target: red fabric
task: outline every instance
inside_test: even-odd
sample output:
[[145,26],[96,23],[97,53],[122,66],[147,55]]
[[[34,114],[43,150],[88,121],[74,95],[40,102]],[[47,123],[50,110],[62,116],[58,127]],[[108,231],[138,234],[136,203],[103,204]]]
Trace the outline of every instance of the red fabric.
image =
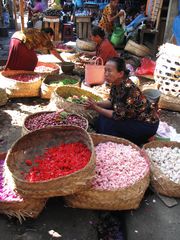
[[36,53],[32,50],[27,48],[24,43],[23,43],[18,39],[12,38],[11,41],[9,50],[9,54],[5,69],[16,70],[20,70],[33,71],[35,68],[37,64],[38,60]]
[[96,56],[99,57],[100,57],[103,59],[104,65],[108,60],[109,58],[113,57],[117,57],[118,55],[118,54],[111,43],[110,43],[108,39],[104,39],[102,43],[101,44],[97,46],[96,52]]

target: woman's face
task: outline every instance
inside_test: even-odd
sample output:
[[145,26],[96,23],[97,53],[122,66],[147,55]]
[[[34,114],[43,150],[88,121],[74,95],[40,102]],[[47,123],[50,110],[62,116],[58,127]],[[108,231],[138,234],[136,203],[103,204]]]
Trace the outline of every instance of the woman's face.
[[113,9],[116,9],[119,3],[119,0],[111,0],[110,4]]
[[112,61],[108,61],[105,66],[105,81],[109,83],[115,84],[119,82],[119,78],[120,79],[122,78],[124,74],[123,75],[123,71],[119,72],[117,70],[116,63]]

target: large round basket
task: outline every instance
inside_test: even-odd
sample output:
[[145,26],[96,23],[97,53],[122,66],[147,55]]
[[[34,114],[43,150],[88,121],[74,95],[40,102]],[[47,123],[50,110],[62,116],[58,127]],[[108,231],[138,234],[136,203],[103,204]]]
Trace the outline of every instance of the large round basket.
[[[72,126],[65,126],[61,127],[56,127],[46,128],[34,131],[24,136],[16,141],[8,153],[6,161],[6,168],[5,172],[10,173],[14,181],[14,187],[23,197],[40,198],[69,195],[82,190],[87,189],[90,184],[91,180],[94,175],[95,163],[95,159],[93,143],[91,138],[87,132],[81,128]],[[65,176],[37,182],[30,182],[25,179],[24,175],[22,176],[22,171],[28,173],[31,167],[35,166],[34,158],[39,155],[43,154],[45,149],[50,147],[55,146],[66,143],[72,143],[74,142],[80,142],[84,144],[88,147],[91,152],[91,156],[89,161],[87,165],[82,169],[71,174]],[[29,167],[25,162],[29,158],[32,162],[32,166]]]
[[[27,198],[23,198],[25,199],[21,199],[21,201],[6,201],[0,200],[0,213],[4,214],[10,217],[16,217],[18,218],[20,222],[27,217],[29,217],[33,218],[37,217],[44,207],[46,202],[46,199],[39,199]],[[6,153],[0,153],[0,159],[4,160],[6,157]],[[0,174],[3,174],[3,169],[0,169]],[[10,179],[9,180],[10,182]]]
[[58,74],[60,69],[59,65],[55,64],[55,63],[39,62],[38,62],[36,67],[34,71],[37,73],[44,74]]
[[[157,192],[163,195],[171,197],[180,197],[180,184],[178,184],[169,179],[169,177],[164,174],[158,166],[159,165],[155,164],[150,158],[151,164],[151,184],[155,190]],[[168,147],[172,148],[176,147],[180,148],[180,143],[176,142],[155,141],[154,141],[151,142],[144,145],[144,149],[153,148],[159,148]]]
[[150,53],[150,49],[143,45],[138,44],[135,42],[131,40],[129,40],[126,45],[125,47],[125,51],[127,51],[137,56],[142,57],[148,56]]
[[[0,73],[0,85],[2,82],[2,85],[5,84],[7,93],[10,98],[25,97],[34,97],[39,96],[39,94],[41,83],[42,76],[41,75],[31,71],[10,70],[9,70],[8,70]],[[14,78],[12,77],[17,75],[22,75],[26,76],[33,75],[35,76],[35,79],[32,81],[24,82],[12,79]]]
[[89,51],[95,51],[96,47],[96,44],[94,42],[90,41],[88,41],[77,39],[76,41],[76,45],[80,50]]
[[66,101],[67,98],[75,95],[79,97],[82,96],[90,97],[96,101],[101,101],[102,99],[98,96],[94,94],[91,92],[75,87],[68,86],[64,86],[62,87],[58,87],[54,92],[52,95],[51,102],[54,103],[55,103],[56,107],[60,109],[63,109],[69,112],[74,113],[81,115],[91,121],[97,116],[97,113],[95,111],[91,110],[86,110],[83,104],[79,104]]
[[59,86],[58,84],[50,85],[51,82],[59,81],[65,79],[73,79],[77,80],[77,83],[73,84],[72,85],[72,86],[76,86],[79,87],[80,81],[81,80],[80,77],[76,76],[66,75],[67,74],[56,75],[52,74],[54,75],[47,75],[44,79],[41,86],[41,97],[45,99],[50,99],[51,97],[52,92]]
[[6,90],[1,88],[0,89],[0,106],[2,106],[6,104],[8,100],[7,93],[6,95]]
[[[66,196],[65,199],[68,205],[75,208],[95,209],[100,210],[119,210],[136,209],[139,205],[149,184],[149,171],[141,180],[140,180],[133,185],[132,186],[114,191],[103,191],[91,189],[70,196]],[[141,155],[149,161],[147,156],[145,152],[141,151],[137,146],[127,140],[110,136],[94,134],[91,134],[92,139],[95,146],[100,143],[109,141],[117,143],[126,145],[130,145],[141,153]]]
[[110,88],[105,85],[105,84],[97,86],[92,86],[94,87],[87,86],[84,82],[84,80],[81,84],[81,89],[83,89],[93,93],[94,94],[95,94],[99,96],[104,100],[108,100],[109,99],[110,89]]
[[[22,135],[24,135],[31,132],[26,126],[26,122],[30,119],[28,118],[31,118],[40,114],[45,113],[53,113],[53,111],[44,111],[40,112],[36,112],[38,113],[31,114],[25,118],[24,123],[23,121],[22,131]],[[85,130],[87,131],[88,127],[88,122],[86,118],[85,120],[85,118],[81,116],[76,114],[76,116],[77,116],[85,121],[83,122],[86,122],[86,126]]]

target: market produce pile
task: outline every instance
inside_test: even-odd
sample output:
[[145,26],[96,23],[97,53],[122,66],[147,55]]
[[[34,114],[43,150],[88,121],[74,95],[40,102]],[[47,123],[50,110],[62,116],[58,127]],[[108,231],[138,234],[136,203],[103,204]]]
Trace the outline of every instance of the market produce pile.
[[24,200],[15,192],[10,188],[11,187],[7,185],[7,182],[5,185],[4,175],[3,177],[4,169],[4,159],[0,160],[0,204],[2,200],[4,203],[5,201],[8,202],[16,201],[20,202]]
[[60,9],[56,9],[51,8],[47,9],[47,10],[43,12],[45,16],[61,16],[62,14],[62,10]]
[[112,142],[99,143],[95,148],[96,156],[96,174],[95,178],[93,182],[93,188],[97,190],[116,190],[129,187],[134,184],[141,179],[148,173],[149,169],[149,165],[146,159],[141,156],[140,152],[135,149],[129,145],[120,144]]
[[178,184],[180,183],[180,149],[176,147],[174,148],[168,147],[164,147],[162,148],[159,147],[155,148],[150,148],[146,149],[146,151],[152,161],[159,167],[163,174],[164,174],[169,177],[169,179]]
[[37,66],[34,71],[40,73],[46,73],[54,71],[55,69],[51,67],[43,66],[44,65],[40,66]]
[[[75,142],[73,143],[63,144],[56,146],[48,148],[46,148],[44,154],[35,157],[33,161],[28,159],[25,161],[26,165],[30,166],[31,167],[29,172],[28,173],[22,172],[22,174],[27,181],[34,182],[48,180],[69,175],[85,167],[89,161],[91,156],[91,152],[87,147],[87,146],[79,142]],[[33,166],[32,167],[34,161],[35,165]]]
[[48,85],[54,86],[55,85],[61,86],[68,85],[72,85],[78,83],[78,80],[76,79],[68,79],[64,78],[66,79],[62,79],[51,81],[50,81]]
[[87,101],[88,97],[84,96],[83,95],[79,97],[79,96],[74,95],[71,97],[66,98],[67,103],[68,102],[80,104],[83,104]]
[[23,82],[29,82],[34,81],[39,79],[40,75],[38,74],[16,74],[18,75],[14,75],[10,77],[11,79]]
[[71,47],[61,43],[57,43],[56,45],[55,43],[55,48],[60,51],[71,51],[74,49]]
[[32,131],[50,126],[58,126],[69,125],[78,126],[82,128],[87,129],[87,123],[85,119],[80,116],[73,114],[69,114],[65,112],[57,113],[59,112],[42,112],[33,115],[27,118],[25,122],[25,126],[28,130]]

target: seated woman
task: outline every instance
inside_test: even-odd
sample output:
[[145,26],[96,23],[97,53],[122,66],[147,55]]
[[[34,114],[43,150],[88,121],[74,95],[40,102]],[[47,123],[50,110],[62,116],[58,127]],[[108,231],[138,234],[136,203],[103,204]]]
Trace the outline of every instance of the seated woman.
[[29,29],[31,28],[27,29],[23,32],[19,31],[14,33],[11,39],[8,59],[5,68],[6,71],[7,69],[14,70],[20,70],[33,71],[37,65],[38,59],[36,54],[35,49],[47,48],[47,49],[51,51],[49,52],[58,58],[59,60],[63,61],[63,60],[57,51],[55,50],[53,45],[51,41],[51,38],[54,33],[52,29],[43,29],[42,31],[35,29]]
[[139,88],[128,78],[128,72],[125,67],[125,62],[121,59],[116,57],[109,60],[108,61],[105,66],[105,79],[108,83],[112,84],[110,95],[110,99],[106,101],[97,103],[90,99],[86,102],[86,108],[94,110],[100,114],[98,119],[97,128],[97,132],[103,134],[111,135],[124,138],[129,140],[133,142],[138,145],[145,143],[148,139],[156,133],[159,124],[159,120],[156,106],[150,103],[146,98],[141,92]]
[[[109,58],[113,57],[117,57],[118,55],[118,54],[111,43],[110,42],[105,36],[105,34],[104,30],[99,27],[94,27],[91,32],[91,40],[97,44],[96,49],[96,57],[101,57],[103,59],[104,65],[108,60]],[[86,55],[90,55],[92,54],[87,54],[86,52]]]

